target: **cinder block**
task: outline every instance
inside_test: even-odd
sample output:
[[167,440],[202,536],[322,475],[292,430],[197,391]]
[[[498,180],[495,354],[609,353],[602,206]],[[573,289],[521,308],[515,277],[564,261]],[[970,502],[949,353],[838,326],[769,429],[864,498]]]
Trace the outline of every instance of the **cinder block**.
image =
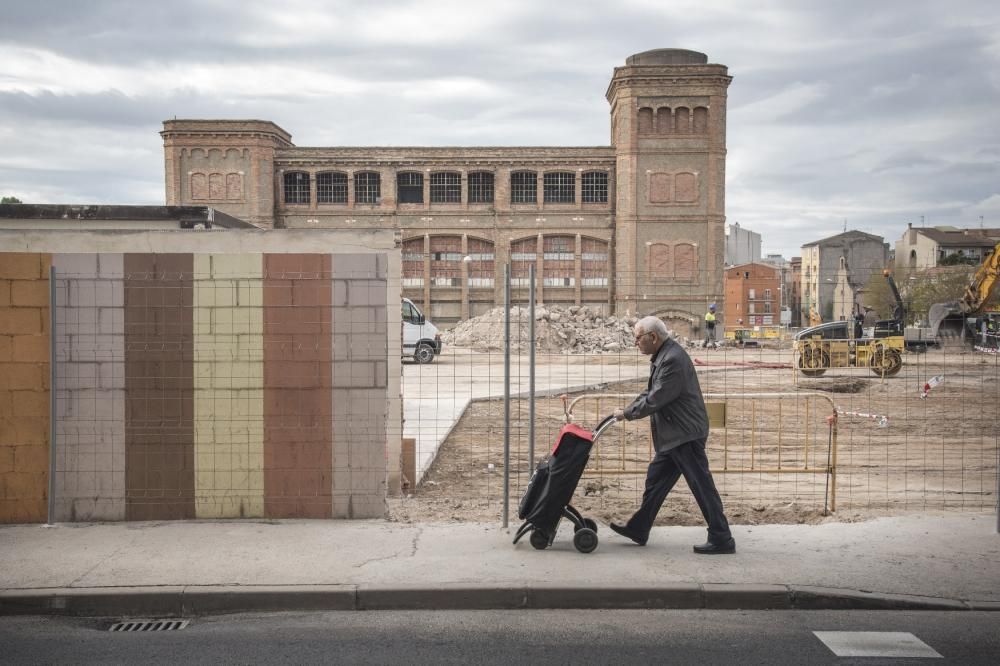
[[[0,363],[5,363],[12,360],[13,341],[11,336],[7,335],[0,335]],[[4,316],[1,312],[0,316]],[[2,372],[1,368],[0,372]]]
[[91,253],[70,254],[57,254],[53,255],[52,261],[57,273],[57,278],[75,279],[83,277],[90,278],[98,274],[98,255]]
[[0,390],[42,390],[47,376],[43,377],[42,367],[36,363],[9,363],[0,369]]
[[102,307],[98,309],[98,323],[97,332],[103,335],[124,334],[124,312],[123,308],[115,307]]
[[377,277],[377,267],[376,254],[333,254],[332,259],[332,272],[335,278],[361,279]]
[[35,279],[37,280],[14,280],[10,282],[10,304],[14,306],[27,307],[49,307],[49,280]]
[[0,312],[0,335],[34,335],[43,332],[42,319],[42,310],[38,308],[19,308],[9,307]]
[[10,280],[4,279],[0,279],[0,308],[7,307],[11,304],[11,291]]
[[37,279],[42,277],[42,268],[41,255],[37,253],[0,253],[0,278],[15,279]]
[[[0,475],[9,473],[15,471],[15,451],[17,447],[0,445]],[[2,432],[0,432],[0,439],[3,438]]]
[[13,338],[13,358],[20,363],[28,362],[39,363],[48,362],[50,357],[50,340],[49,336],[36,335],[15,335]]
[[48,447],[37,445],[11,447],[14,453],[14,470],[21,472],[35,472],[48,470],[50,463]]
[[97,256],[98,262],[98,276],[102,278],[120,280],[124,278],[123,255],[118,253],[106,253]]
[[12,391],[12,404],[14,412],[18,417],[47,417],[49,413],[49,396],[48,392],[38,391],[19,391]]

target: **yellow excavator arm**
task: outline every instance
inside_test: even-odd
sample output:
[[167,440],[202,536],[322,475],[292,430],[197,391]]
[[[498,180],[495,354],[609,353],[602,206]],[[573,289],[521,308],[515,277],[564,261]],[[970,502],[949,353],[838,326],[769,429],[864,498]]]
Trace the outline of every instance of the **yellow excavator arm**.
[[983,261],[960,301],[964,314],[977,314],[988,304],[1000,281],[1000,243],[997,243],[991,255],[987,256]]

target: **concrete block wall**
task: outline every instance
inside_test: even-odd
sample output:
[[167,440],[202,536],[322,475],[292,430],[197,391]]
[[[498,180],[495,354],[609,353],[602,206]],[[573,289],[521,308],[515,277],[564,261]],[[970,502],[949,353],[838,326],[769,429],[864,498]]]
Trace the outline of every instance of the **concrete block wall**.
[[125,374],[123,262],[122,254],[54,254],[52,262],[56,272],[56,314],[55,343],[57,368],[56,377],[56,482],[55,521],[123,520],[125,516]]
[[49,320],[49,271],[51,256],[46,253],[2,253],[0,257],[0,522],[44,522],[47,516],[49,453],[50,367]]
[[[377,236],[382,246],[336,255],[310,252],[181,253],[135,254],[118,252],[6,254],[0,233],[0,427],[1,522],[45,521],[49,459],[48,265],[56,268],[56,473],[55,520],[149,520],[234,517],[378,517],[384,515],[384,498],[398,483],[400,425],[398,311],[399,256],[392,240]],[[94,249],[118,249],[114,242],[93,242]],[[42,288],[18,284],[13,300],[13,282],[41,282]],[[253,250],[272,249],[258,239]],[[174,249],[188,249],[192,243],[175,243]]]

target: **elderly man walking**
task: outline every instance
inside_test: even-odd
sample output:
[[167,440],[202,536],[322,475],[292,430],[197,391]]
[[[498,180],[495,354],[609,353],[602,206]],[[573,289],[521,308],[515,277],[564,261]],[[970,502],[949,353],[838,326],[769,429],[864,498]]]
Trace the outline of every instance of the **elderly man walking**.
[[694,552],[700,554],[730,554],[735,552],[735,545],[719,494],[710,471],[705,446],[709,431],[707,413],[695,370],[688,353],[668,336],[665,324],[657,317],[645,317],[636,324],[634,330],[636,344],[642,353],[650,355],[652,365],[647,389],[626,408],[615,410],[614,415],[618,420],[635,420],[649,416],[655,452],[648,469],[641,506],[626,524],[612,523],[610,529],[640,545],[645,545],[659,509],[681,475],[685,478],[708,525],[708,542],[694,546]]

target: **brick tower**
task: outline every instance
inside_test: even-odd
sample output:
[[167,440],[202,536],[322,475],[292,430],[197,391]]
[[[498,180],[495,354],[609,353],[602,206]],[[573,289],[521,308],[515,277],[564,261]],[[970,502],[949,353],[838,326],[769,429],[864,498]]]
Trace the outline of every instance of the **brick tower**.
[[727,88],[731,80],[724,65],[709,64],[706,54],[682,49],[656,49],[628,57],[625,66],[616,68],[606,94],[611,107],[611,140],[616,159],[615,304],[619,313],[658,314],[681,332],[697,328],[707,302],[722,302],[724,257],[726,125]]
[[276,149],[293,147],[290,134],[272,122],[256,120],[167,120],[161,133],[164,142],[166,205],[206,205],[264,228],[274,227],[274,158]]

